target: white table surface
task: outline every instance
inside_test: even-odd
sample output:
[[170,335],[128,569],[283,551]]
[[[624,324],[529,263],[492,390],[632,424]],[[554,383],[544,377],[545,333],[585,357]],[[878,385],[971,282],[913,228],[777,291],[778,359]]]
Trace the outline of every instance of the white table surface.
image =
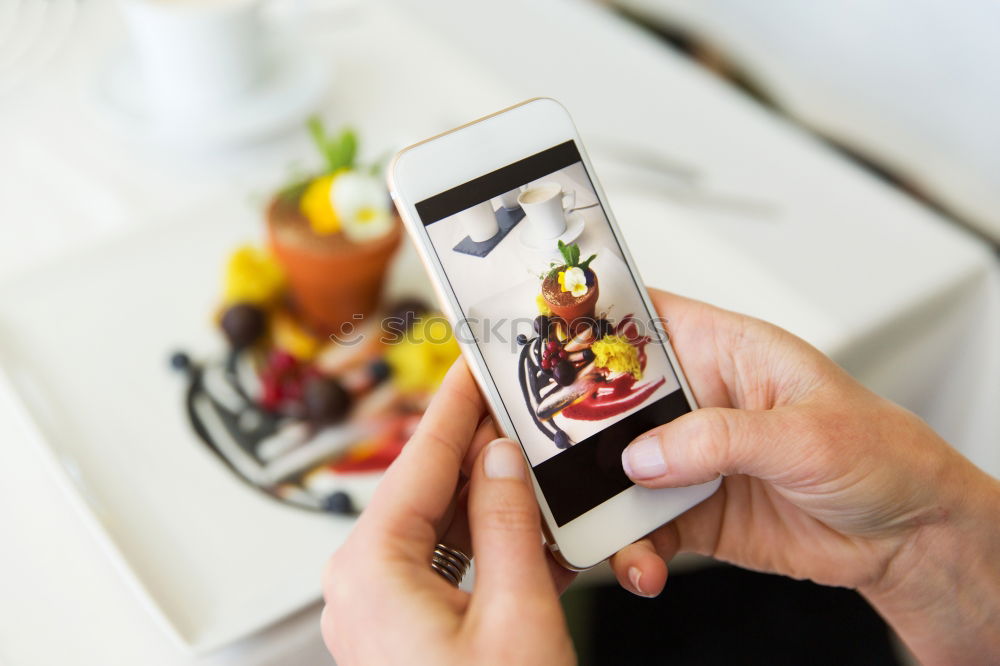
[[1000,42],[995,37],[1000,18],[1000,4],[975,0],[954,0],[944,3],[906,0],[816,1],[779,0],[763,3],[752,0],[613,0],[616,4],[648,20],[689,30],[722,51],[788,112],[847,146],[892,168],[1000,244],[1000,132],[995,119],[1000,100],[1000,79],[994,75],[994,64],[1000,56]]
[[[1000,268],[989,249],[837,157],[810,136],[787,125],[644,35],[595,7],[564,0],[471,5],[451,0],[429,0],[392,9],[334,3],[323,19],[311,20],[309,36],[337,68],[326,114],[332,124],[350,121],[381,142],[368,148],[373,154],[533,95],[548,94],[563,101],[574,115],[646,281],[776,321],[816,344],[872,387],[917,411],[984,468],[1000,472],[1000,349]],[[294,160],[310,158],[307,141],[299,135],[223,156],[192,157],[137,147],[105,124],[86,97],[99,62],[124,37],[112,5],[94,2],[82,7],[70,43],[38,71],[34,84],[20,87],[16,104],[0,104],[0,277],[14,280],[17,270],[54,253],[71,251],[170,211],[183,211],[197,201],[264,195]],[[0,479],[0,660],[13,664],[174,664],[194,662],[158,630],[80,522],[24,435],[11,426],[9,398],[0,392],[0,435],[9,472]],[[248,640],[197,660],[206,664],[325,663],[316,605]],[[766,202],[767,215],[699,203],[685,186],[623,167],[605,146],[639,146],[696,168],[710,190]]]

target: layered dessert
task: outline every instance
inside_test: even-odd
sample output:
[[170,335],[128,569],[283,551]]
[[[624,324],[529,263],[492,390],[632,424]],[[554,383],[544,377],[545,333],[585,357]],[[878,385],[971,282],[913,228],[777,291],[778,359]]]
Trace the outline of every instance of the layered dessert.
[[597,256],[592,255],[581,262],[579,247],[575,244],[567,245],[560,241],[559,248],[565,263],[552,266],[543,279],[541,287],[541,298],[552,315],[561,319],[570,331],[575,331],[595,319],[597,302],[599,295],[599,284],[595,272],[590,268],[590,264]]
[[320,123],[314,119],[310,123],[311,134],[325,162],[323,170],[286,188],[274,197],[267,209],[268,243],[287,276],[290,300],[307,326],[322,335],[339,334],[345,327],[371,315],[377,307],[388,267],[401,242],[402,228],[384,186],[372,168],[358,166],[355,161],[357,141],[353,132],[346,130],[335,137],[328,136]]
[[370,316],[377,307],[389,266],[401,242],[402,232],[399,222],[391,220],[388,228],[379,236],[358,241],[343,233],[316,233],[297,201],[277,198],[270,203],[267,213],[269,245],[287,275],[292,304],[307,325],[319,334],[338,334],[345,325]]

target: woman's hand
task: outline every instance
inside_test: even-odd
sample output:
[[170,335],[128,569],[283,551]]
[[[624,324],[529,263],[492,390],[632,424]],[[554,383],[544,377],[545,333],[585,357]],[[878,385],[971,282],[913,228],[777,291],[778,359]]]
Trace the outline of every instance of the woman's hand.
[[[339,664],[557,664],[574,662],[573,650],[557,595],[573,577],[549,558],[541,540],[538,510],[523,457],[516,443],[498,439],[478,391],[464,363],[460,359],[450,371],[410,442],[389,470],[347,541],[332,557],[325,572],[322,629],[327,646]],[[449,584],[429,567],[431,554],[438,541],[476,555],[476,580],[471,594]],[[470,480],[463,490],[463,466]]]
[[955,663],[982,660],[984,645],[1000,655],[1000,572],[1000,537],[995,522],[1000,513],[998,484],[963,458],[914,415],[866,390],[826,357],[800,339],[769,324],[666,293],[651,292],[701,409],[645,434],[623,452],[624,470],[640,485],[657,488],[693,485],[726,475],[719,492],[643,540],[622,550],[611,561],[622,586],[647,597],[660,593],[666,580],[666,561],[682,550],[702,553],[749,568],[860,590],[880,609],[922,659]]

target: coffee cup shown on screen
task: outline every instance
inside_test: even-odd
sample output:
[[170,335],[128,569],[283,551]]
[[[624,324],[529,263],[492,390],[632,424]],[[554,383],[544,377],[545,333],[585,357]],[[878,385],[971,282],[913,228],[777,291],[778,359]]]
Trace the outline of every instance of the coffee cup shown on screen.
[[499,231],[499,227],[491,201],[486,201],[463,211],[458,214],[464,229],[473,242],[484,242],[494,237]]
[[565,192],[560,184],[555,182],[544,182],[529,186],[520,193],[517,200],[526,214],[533,235],[539,239],[554,239],[566,232],[566,211],[574,205],[575,199],[575,191]]

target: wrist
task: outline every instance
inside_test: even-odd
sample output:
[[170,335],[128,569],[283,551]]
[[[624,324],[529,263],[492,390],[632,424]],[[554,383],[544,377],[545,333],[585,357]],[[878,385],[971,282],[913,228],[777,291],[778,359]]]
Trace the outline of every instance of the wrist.
[[876,583],[860,591],[885,618],[922,663],[984,663],[993,655],[1000,654],[1000,629],[995,621],[1000,614],[1000,571],[996,563],[1000,553],[1000,484],[962,458],[959,471],[942,492],[941,503],[936,509],[938,519],[913,528],[912,534],[889,561],[882,576]]

